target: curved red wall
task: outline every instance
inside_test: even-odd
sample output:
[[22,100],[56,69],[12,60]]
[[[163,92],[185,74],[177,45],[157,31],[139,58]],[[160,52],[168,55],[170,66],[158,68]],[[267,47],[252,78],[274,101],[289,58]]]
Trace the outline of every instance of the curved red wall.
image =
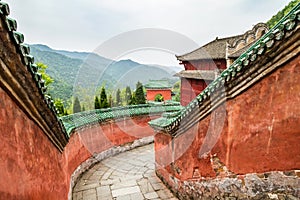
[[154,131],[148,125],[148,121],[159,116],[142,116],[120,119],[116,121],[109,121],[104,124],[91,126],[74,132],[71,136],[69,142],[62,153],[53,145],[43,132],[14,102],[0,87],[0,165],[0,199],[30,199],[34,200],[47,199],[51,200],[68,199],[68,195],[71,175],[80,164],[89,158],[95,153],[99,153],[112,147],[124,144],[146,136],[154,135]]

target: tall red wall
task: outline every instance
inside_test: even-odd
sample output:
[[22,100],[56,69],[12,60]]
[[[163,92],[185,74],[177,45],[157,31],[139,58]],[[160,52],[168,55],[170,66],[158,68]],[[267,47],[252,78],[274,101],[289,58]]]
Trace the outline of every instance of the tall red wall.
[[206,80],[194,79],[185,78],[181,78],[181,94],[180,92],[181,97],[180,102],[181,100],[181,105],[185,106],[187,105],[198,95],[209,85],[211,81]]
[[[181,78],[181,105],[185,106],[199,94],[209,85],[211,81],[198,79],[185,78]],[[186,62],[182,62],[185,68],[185,70],[214,70],[219,69],[223,70],[226,69],[226,60],[224,59],[217,59],[213,60],[198,60]]]
[[69,142],[62,153],[52,144],[40,128],[25,114],[19,108],[0,86],[0,88],[0,166],[0,199],[30,199],[34,200],[47,199],[52,200],[67,199],[69,190],[71,176],[74,171],[81,163],[89,158],[95,153],[99,153],[112,147],[124,144],[146,136],[154,135],[153,129],[148,126],[147,122],[160,116],[141,116],[122,119],[115,121],[109,121],[101,125],[94,125],[81,130],[75,131],[71,136]]
[[[201,177],[206,178],[217,177],[216,166],[212,162],[212,157],[214,157],[231,172],[236,175],[274,171],[286,171],[300,169],[300,150],[299,146],[300,136],[300,56],[298,56],[283,67],[277,70],[235,98],[227,101],[224,110],[226,115],[224,117],[224,124],[222,123],[222,114],[214,112],[199,122],[192,128],[177,138],[173,140],[174,144],[171,149],[171,137],[160,133],[155,136],[156,158],[158,165],[158,173],[171,185],[175,183],[171,181],[171,176],[178,178],[181,181],[195,179],[195,172],[199,171]],[[207,156],[200,158],[199,153],[201,148],[208,133],[217,138],[217,142]],[[213,116],[219,119],[214,122],[212,120]],[[224,109],[220,106],[216,111]],[[216,130],[220,130],[220,136]],[[220,169],[220,173],[225,168]],[[169,162],[174,161],[172,165]]]
[[161,94],[164,98],[164,100],[171,100],[171,90],[169,89],[147,89],[146,97],[148,101],[153,101],[155,100],[155,96],[159,94]]
[[63,156],[54,146],[36,124],[27,117],[11,99],[0,86],[0,148],[0,199],[50,199],[66,199],[67,197],[68,188],[66,182],[66,177],[64,173]]

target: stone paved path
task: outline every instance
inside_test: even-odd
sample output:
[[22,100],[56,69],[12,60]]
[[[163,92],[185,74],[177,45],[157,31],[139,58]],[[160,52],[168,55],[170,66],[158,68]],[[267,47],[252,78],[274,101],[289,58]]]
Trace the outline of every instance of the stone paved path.
[[164,199],[173,200],[177,199],[173,195],[160,180],[156,176],[154,170],[154,155],[153,144],[140,147],[132,150],[104,160],[83,174],[81,178],[74,187],[73,194],[73,200],[114,200],[112,199],[121,200],[133,200],[156,199]]

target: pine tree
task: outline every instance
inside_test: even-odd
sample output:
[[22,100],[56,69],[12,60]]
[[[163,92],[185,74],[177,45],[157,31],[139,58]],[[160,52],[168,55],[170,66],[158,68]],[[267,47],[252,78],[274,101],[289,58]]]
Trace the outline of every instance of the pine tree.
[[121,106],[122,102],[121,97],[121,92],[119,88],[116,93],[116,106]]
[[129,105],[132,98],[132,94],[131,90],[129,86],[127,86],[126,89],[125,95],[125,99],[126,105]]
[[100,95],[100,108],[108,108],[109,106],[107,98],[106,92],[104,87],[102,87]]
[[145,104],[146,102],[145,96],[142,83],[138,82],[137,82],[135,94],[136,102],[136,104]]
[[98,97],[97,96],[95,97],[94,108],[96,109],[100,109],[100,102]]
[[76,113],[81,112],[81,108],[80,103],[78,97],[75,97],[75,98],[73,106],[73,113]]

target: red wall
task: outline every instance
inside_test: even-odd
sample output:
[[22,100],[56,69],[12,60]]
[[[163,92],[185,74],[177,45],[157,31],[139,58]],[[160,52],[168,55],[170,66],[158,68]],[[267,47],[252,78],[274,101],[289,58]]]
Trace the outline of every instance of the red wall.
[[212,59],[207,59],[205,60],[200,60],[188,61],[184,61],[183,64],[185,68],[185,70],[211,70],[222,69],[226,69],[226,60],[224,59],[218,59],[210,60]]
[[[195,79],[185,78],[181,78],[181,105],[185,106],[199,94],[209,85],[211,81],[205,80]],[[214,60],[198,60],[194,61],[184,62],[183,63],[185,70],[211,70],[222,69],[226,69],[226,60],[224,59],[216,59]]]
[[11,99],[0,86],[0,148],[0,199],[62,199],[66,199],[68,190],[66,182],[66,178],[64,173],[63,156],[54,146],[36,124],[27,117]]
[[147,94],[147,100],[149,101],[153,101],[155,100],[155,96],[158,94],[161,94],[164,98],[164,100],[171,100],[171,90],[169,89],[147,89],[146,96]]
[[181,78],[181,94],[180,92],[181,98],[181,105],[185,106],[187,105],[198,95],[209,85],[211,81],[205,80],[193,79]]
[[[160,133],[155,136],[156,160],[158,164],[158,172],[170,185],[175,184],[170,177],[175,176],[182,181],[192,179],[197,168],[201,176],[205,178],[216,177],[216,166],[212,163],[211,158],[214,157],[230,171],[235,174],[258,173],[272,171],[284,171],[300,169],[300,150],[299,146],[300,134],[300,55],[284,67],[277,70],[246,91],[235,98],[226,102],[225,110],[224,125],[221,120],[222,114],[214,112],[202,120],[192,128],[179,137],[173,140],[174,144],[173,151],[171,147],[171,137]],[[217,142],[207,156],[200,158],[199,153],[201,148],[208,133],[217,138]],[[215,122],[211,121],[214,116],[217,120]],[[218,134],[216,130],[220,130],[220,137]],[[175,161],[171,166],[170,162],[171,160]],[[225,168],[220,168],[220,173]],[[217,110],[222,110],[221,106]],[[213,142],[209,138],[208,141]]]
[[70,178],[75,169],[84,161],[91,157],[95,153],[99,153],[113,146],[127,143],[146,136],[154,135],[153,129],[148,126],[147,122],[160,116],[142,116],[124,119],[116,121],[110,121],[100,126],[99,124],[74,132],[71,136],[69,142],[65,148],[63,153],[59,152],[35,123],[23,113],[10,97],[0,88],[0,134],[1,138],[0,143],[0,199],[30,199],[34,200],[47,199],[52,200],[67,199],[69,190]]

